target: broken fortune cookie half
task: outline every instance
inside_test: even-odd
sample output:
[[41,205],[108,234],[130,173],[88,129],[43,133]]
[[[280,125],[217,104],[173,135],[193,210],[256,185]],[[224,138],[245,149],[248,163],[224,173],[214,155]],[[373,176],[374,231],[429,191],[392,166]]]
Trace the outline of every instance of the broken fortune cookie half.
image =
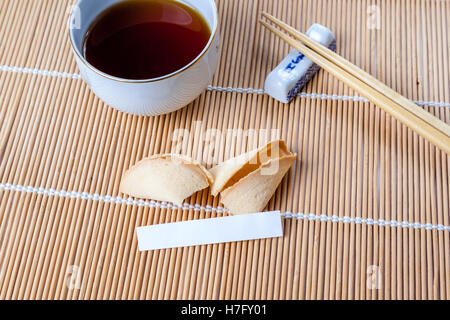
[[121,181],[120,187],[120,191],[131,196],[142,198],[171,202],[179,206],[183,206],[183,200],[189,197],[196,192],[206,188],[213,183],[213,177],[201,164],[186,156],[171,154],[164,154],[162,155],[156,155],[142,160],[126,171]]
[[211,169],[210,171],[214,178],[214,182],[211,189],[214,196],[220,192],[222,202],[226,208],[230,210],[232,214],[243,214],[260,212],[266,207],[282,180],[284,176],[295,161],[296,155],[289,151],[283,140],[273,141],[262,147],[226,161]]

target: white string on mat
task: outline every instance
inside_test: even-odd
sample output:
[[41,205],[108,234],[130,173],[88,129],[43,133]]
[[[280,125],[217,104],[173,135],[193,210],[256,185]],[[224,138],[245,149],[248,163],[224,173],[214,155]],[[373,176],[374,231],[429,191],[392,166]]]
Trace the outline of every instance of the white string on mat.
[[[46,70],[42,70],[35,68],[27,68],[12,66],[0,65],[0,71],[39,75],[44,76],[67,78],[79,80],[82,78],[80,74]],[[368,102],[370,101],[365,98],[360,96],[354,96],[331,94],[308,93],[302,92],[297,95],[301,98],[306,98],[326,100],[333,100],[352,101],[359,102],[357,101]],[[209,85],[205,90],[220,92],[256,94],[265,94],[264,89],[244,88],[240,88],[216,86]],[[419,100],[413,102],[421,106],[440,107],[450,107],[450,103],[445,102],[423,101]]]
[[423,224],[417,222],[413,223],[406,221],[401,221],[391,220],[387,221],[383,219],[376,220],[369,218],[354,217],[354,218],[347,216],[341,217],[334,215],[332,216],[311,214],[295,213],[286,212],[281,214],[284,218],[293,218],[299,220],[308,220],[312,221],[319,220],[323,222],[334,222],[353,223],[358,224],[377,225],[383,227],[385,226],[394,227],[421,229],[431,230],[435,229],[439,231],[443,231],[445,230],[450,231],[450,226],[445,226],[441,224],[435,225],[429,223]]
[[59,77],[64,78],[69,78],[78,80],[81,79],[81,75],[79,74],[63,72],[56,71],[42,70],[34,68],[27,68],[12,66],[0,65],[0,70],[6,72],[13,72],[18,73],[31,74],[43,76]]
[[[91,194],[87,192],[70,191],[50,189],[39,187],[16,185],[8,183],[0,183],[0,189],[19,192],[33,193],[50,196],[85,200],[100,201],[107,203],[113,203],[121,205],[135,205],[144,207],[179,210],[177,209],[223,213],[229,213],[229,210],[222,207],[202,206],[198,204],[193,205],[186,203],[181,207],[168,202],[146,201],[141,199],[137,200],[132,198],[124,198],[111,196],[107,195]],[[286,219],[292,219],[328,222],[339,223],[337,222],[373,225],[377,225],[383,227],[396,227],[444,231],[450,231],[450,226],[445,226],[441,224],[435,225],[428,223],[424,224],[417,222],[412,223],[407,221],[400,222],[395,220],[386,221],[382,219],[376,220],[370,218],[350,217],[349,216],[339,217],[335,215],[331,216],[323,215],[285,212],[281,212],[281,216]]]
[[208,205],[203,207],[197,204],[193,205],[186,203],[181,207],[172,203],[164,202],[158,202],[153,200],[147,201],[141,199],[137,200],[132,198],[123,198],[118,196],[116,197],[108,195],[100,195],[96,193],[92,194],[85,192],[58,190],[52,188],[48,189],[41,187],[26,186],[9,184],[10,183],[0,183],[0,189],[19,192],[34,193],[41,195],[72,198],[73,199],[100,201],[107,203],[113,203],[121,205],[134,205],[147,207],[178,210],[178,209],[210,212],[225,213],[230,213],[227,209],[220,207],[213,207]]

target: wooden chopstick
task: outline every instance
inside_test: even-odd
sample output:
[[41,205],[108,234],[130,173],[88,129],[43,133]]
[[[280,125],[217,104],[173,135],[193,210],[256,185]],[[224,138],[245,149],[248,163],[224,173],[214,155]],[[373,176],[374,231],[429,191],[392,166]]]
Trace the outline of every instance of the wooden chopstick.
[[384,93],[388,97],[418,116],[423,117],[448,136],[450,136],[450,126],[414,103],[390,88],[374,77],[339,55],[335,52],[320,44],[314,41],[310,38],[287,24],[265,12],[262,12],[262,15],[276,25],[297,39],[301,41],[316,52],[333,62],[342,68],[350,72],[359,79],[375,89]]
[[[445,123],[424,110],[354,65],[349,62],[332,51],[318,44],[296,30],[277,19],[263,12],[264,16],[283,30],[296,37],[296,39],[292,38],[288,35],[265,22],[260,20],[261,24],[291,45],[321,67],[332,74],[355,90],[359,92],[382,109],[440,148],[448,154],[450,154],[450,127]],[[297,40],[305,42],[310,48],[307,47]]]

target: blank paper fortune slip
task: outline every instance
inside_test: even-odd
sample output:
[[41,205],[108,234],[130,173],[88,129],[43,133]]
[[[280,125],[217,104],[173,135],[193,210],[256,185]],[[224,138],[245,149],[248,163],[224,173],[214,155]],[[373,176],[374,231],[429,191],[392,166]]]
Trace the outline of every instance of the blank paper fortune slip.
[[284,236],[283,235],[280,211],[274,211],[272,212],[266,212],[206,219],[186,221],[180,222],[154,225],[137,228],[137,234],[139,247],[139,251],[163,249],[219,243],[249,240],[278,237]]

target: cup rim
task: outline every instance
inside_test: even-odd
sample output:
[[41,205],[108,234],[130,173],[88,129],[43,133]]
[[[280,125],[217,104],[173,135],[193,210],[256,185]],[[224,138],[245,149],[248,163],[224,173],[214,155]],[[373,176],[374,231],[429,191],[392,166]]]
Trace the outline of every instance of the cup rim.
[[[127,83],[148,83],[160,81],[176,76],[193,67],[196,63],[202,59],[204,55],[208,52],[212,45],[217,34],[218,30],[218,11],[217,6],[214,0],[209,0],[209,2],[213,4],[214,12],[214,23],[212,32],[208,42],[205,47],[195,59],[185,66],[169,74],[160,77],[148,79],[127,79],[113,76],[102,71],[98,69],[88,62],[79,49],[75,44],[73,29],[69,27],[70,38],[70,42],[73,50],[83,64],[94,72],[101,76],[115,81]],[[78,0],[75,5],[70,15],[70,18],[72,21],[75,10],[83,0]]]

